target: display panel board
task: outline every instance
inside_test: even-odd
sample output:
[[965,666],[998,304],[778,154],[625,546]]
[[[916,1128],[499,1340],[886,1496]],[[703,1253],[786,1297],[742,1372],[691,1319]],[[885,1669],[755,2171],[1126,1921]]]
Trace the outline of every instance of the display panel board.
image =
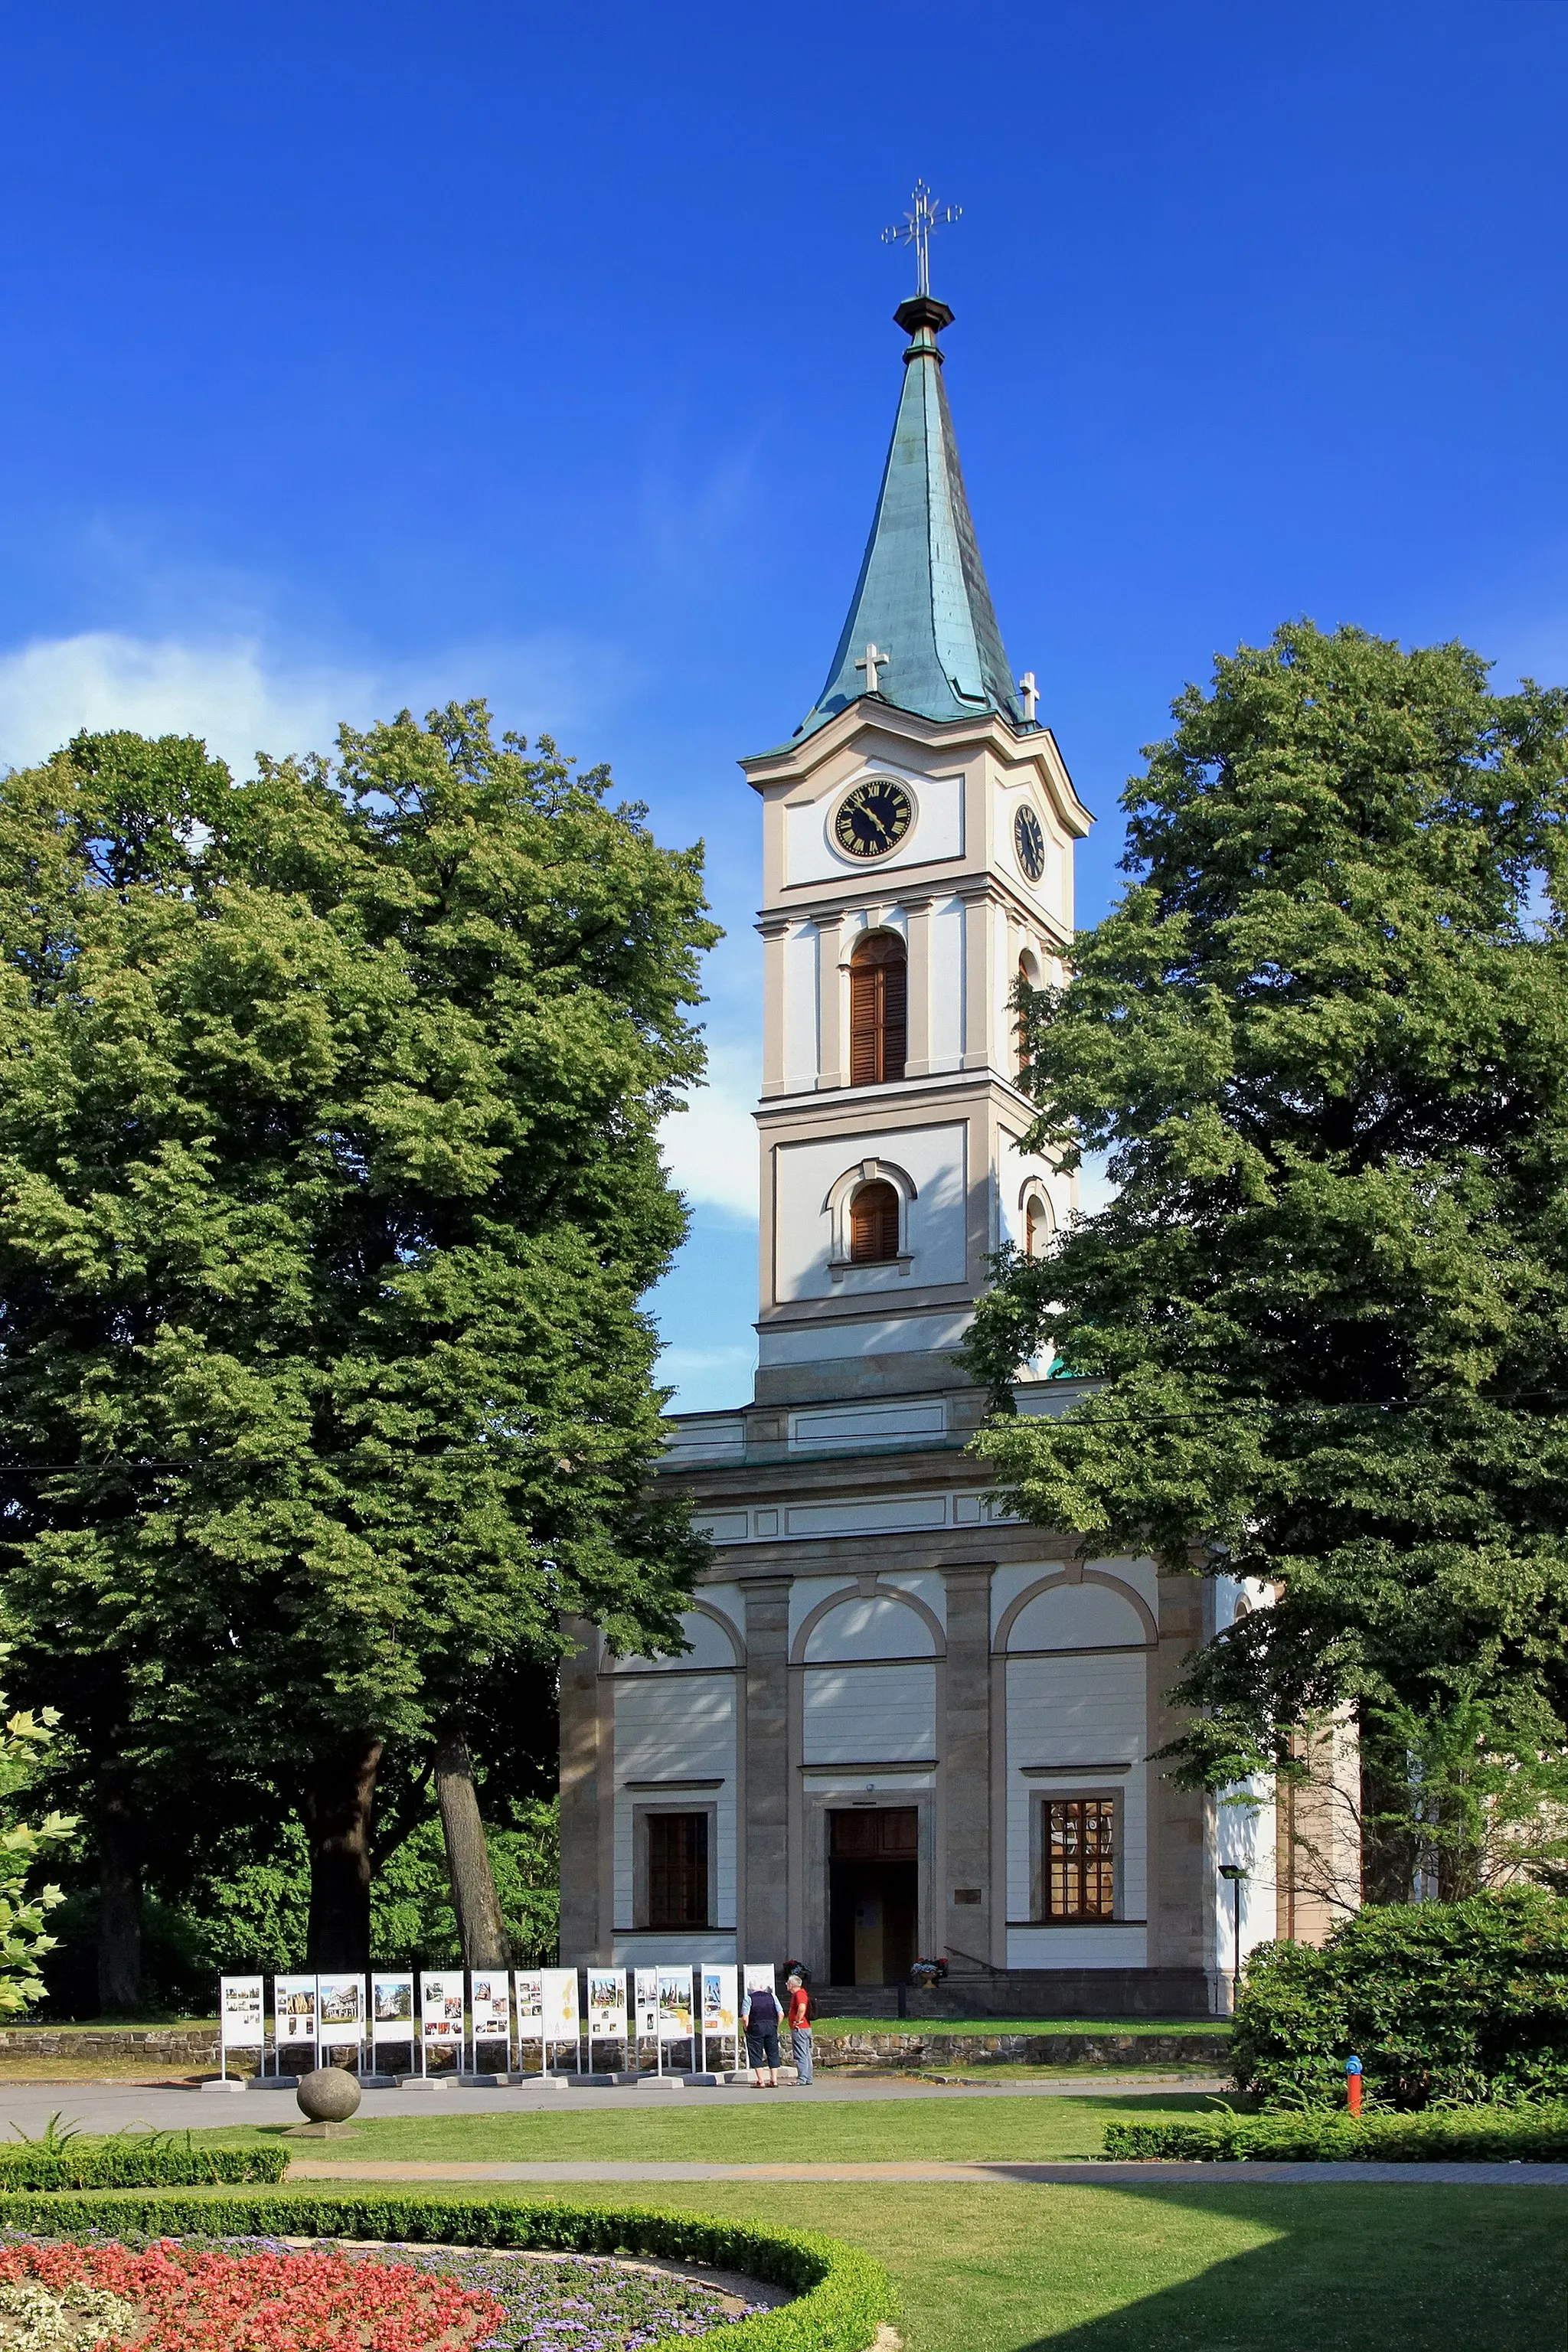
[[220,2039],[225,2049],[260,2049],[265,2047],[264,1979],[258,1976],[220,1978]]
[[634,1972],[636,2021],[636,2031],[638,2041],[656,2041],[658,2034],[658,1972],[655,1969],[638,1968]]
[[471,1971],[469,1985],[472,2042],[477,2045],[480,2041],[504,2043],[510,2049],[510,1990],[509,1975],[504,1971]]
[[285,2048],[308,2047],[313,2053],[317,2047],[317,1978],[313,1975],[278,1975],[274,1977],[275,2047],[279,2055]]
[[588,2032],[591,2048],[595,2042],[625,2043],[627,2040],[626,1978],[623,1970],[588,1969],[587,1974]]
[[731,2054],[738,2059],[739,2016],[738,1971],[734,1965],[704,1965],[700,1971],[700,2011],[705,2065],[712,2063],[708,2044],[730,2045]]
[[577,1970],[556,1969],[542,1970],[542,2001],[544,2016],[544,2038],[549,2043],[575,2042],[580,2039],[579,1993]]
[[414,2013],[414,1978],[412,1972],[377,1973],[371,1978],[371,2021],[373,2044],[406,2042],[412,2048],[416,2039]]
[[324,1974],[318,1976],[318,2044],[324,2052],[353,2047],[357,2054],[362,2047],[365,2007],[363,1978]]
[[459,1970],[422,1971],[419,1979],[422,2046],[426,2061],[431,2053],[445,2049],[452,2051],[455,2065],[461,2071],[465,2041],[465,1986],[463,1971]]
[[743,1984],[746,1993],[758,1989],[771,1990],[778,1998],[775,1968],[771,1964],[746,1964],[743,1972]]
[[518,2038],[521,2042],[542,2042],[544,2036],[543,1979],[541,1971],[515,1971],[513,1981]]
[[658,1967],[657,1971],[658,1986],[658,2038],[661,2044],[692,2040],[693,2036],[693,2008],[692,1970],[689,1966]]

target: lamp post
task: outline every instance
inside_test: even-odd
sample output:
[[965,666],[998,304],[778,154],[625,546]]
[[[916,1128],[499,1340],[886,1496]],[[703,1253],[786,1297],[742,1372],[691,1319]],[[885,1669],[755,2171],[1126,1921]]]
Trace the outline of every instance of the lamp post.
[[1233,2016],[1238,2004],[1241,1969],[1240,1927],[1241,1889],[1247,1874],[1244,1866],[1235,1863],[1219,1864],[1219,1876],[1231,1885],[1233,1916]]

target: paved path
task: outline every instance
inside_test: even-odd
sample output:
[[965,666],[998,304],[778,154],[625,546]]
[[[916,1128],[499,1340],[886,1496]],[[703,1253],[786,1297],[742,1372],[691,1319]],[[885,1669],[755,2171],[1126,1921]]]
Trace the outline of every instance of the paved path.
[[1304,2183],[1335,2181],[1568,2187],[1568,2164],[1419,2163],[1105,2162],[704,2163],[700,2162],[445,2162],[342,2160],[296,2157],[290,2160],[289,2179],[310,2178],[349,2183],[647,2183],[731,2181],[1003,2183],[1015,2185],[1061,2184],[1100,2187],[1193,2182]]
[[[529,2085],[498,2088],[446,2087],[437,2090],[365,2091],[360,2119],[545,2114],[577,2111],[596,2113],[806,2104],[816,2105],[902,2100],[1156,2095],[1174,2090],[1210,2092],[1223,2088],[1223,2077],[1150,2076],[1142,2074],[1124,2077],[1063,2077],[947,2085],[895,2077],[836,2081],[821,2074],[813,2087],[783,2086],[774,2092],[736,2087],[692,2087],[667,2077],[663,2084],[605,2089]],[[36,2135],[57,2110],[68,2121],[91,2132],[154,2127],[162,2130],[298,2122],[300,2113],[290,2093],[247,2090],[242,2093],[118,2083],[6,2084],[0,2078],[0,2139],[14,2136],[13,2126]]]

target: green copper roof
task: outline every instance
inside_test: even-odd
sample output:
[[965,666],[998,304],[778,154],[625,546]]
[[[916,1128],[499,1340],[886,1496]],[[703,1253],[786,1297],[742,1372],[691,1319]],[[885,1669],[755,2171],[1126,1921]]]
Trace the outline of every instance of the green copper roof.
[[913,336],[905,357],[905,378],[874,520],[853,600],[826,685],[795,739],[812,731],[868,691],[862,661],[868,641],[882,650],[877,689],[883,699],[899,709],[944,721],[996,710],[1021,730],[1025,723],[994,614],[965,493],[935,335],[953,313],[928,296],[901,303],[895,318]]

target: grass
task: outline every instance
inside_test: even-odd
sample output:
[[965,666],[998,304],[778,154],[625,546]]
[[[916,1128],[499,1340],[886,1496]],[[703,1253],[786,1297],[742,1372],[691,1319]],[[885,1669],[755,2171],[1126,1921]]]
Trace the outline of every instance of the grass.
[[908,2352],[1563,2352],[1568,2189],[1394,2184],[1110,2189],[779,2184],[574,2185],[560,2194],[571,2204],[647,2205],[823,2230],[870,2251],[892,2274]]
[[1378,2186],[1119,2189],[791,2186],[771,2189],[717,2184],[688,2190],[570,2189],[572,2201],[651,2202],[822,2229],[871,2251],[892,2273],[910,2352],[1562,2352],[1565,2333],[1563,2234],[1568,2226],[1568,2189]]
[[[1214,2103],[1208,2094],[990,2099],[963,2097],[780,2104],[639,2111],[606,2093],[606,2112],[469,2113],[456,2112],[363,2121],[337,2151],[345,2160],[531,2161],[876,2162],[909,2160],[1042,2160],[1100,2155],[1104,2123],[1205,2112]],[[271,2139],[299,2119],[292,2105],[280,2097],[279,2121],[198,2132],[197,2141],[219,2144],[247,2137]]]

